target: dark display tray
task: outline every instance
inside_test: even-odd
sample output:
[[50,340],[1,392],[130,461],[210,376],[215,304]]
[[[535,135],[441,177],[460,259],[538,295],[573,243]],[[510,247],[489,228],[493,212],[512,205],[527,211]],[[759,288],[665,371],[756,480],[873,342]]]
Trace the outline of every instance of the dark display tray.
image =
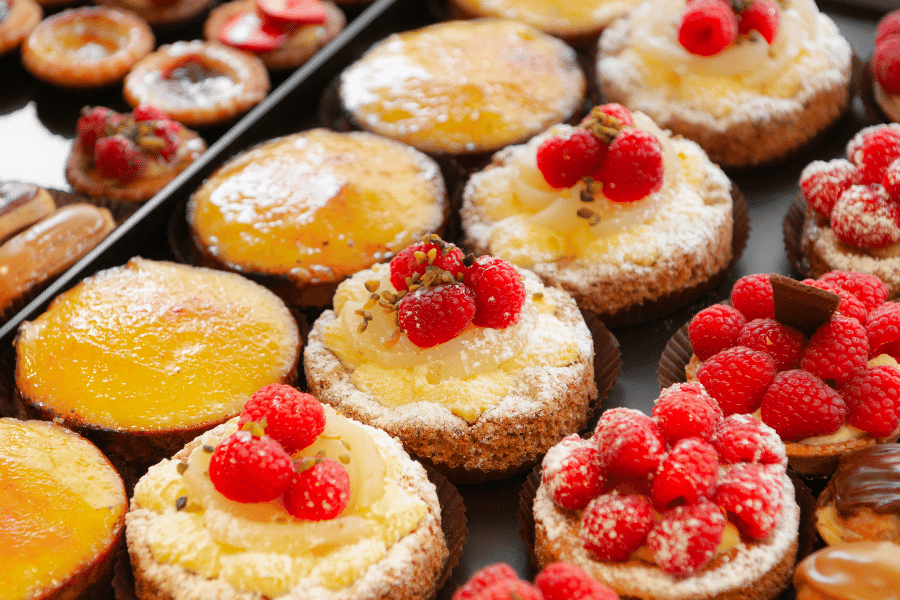
[[[172,214],[211,172],[231,156],[269,138],[324,125],[320,118],[320,95],[340,71],[386,34],[415,28],[435,21],[435,12],[423,0],[379,0],[354,18],[343,33],[306,65],[287,77],[267,99],[230,129],[218,133],[207,154],[138,211],[93,252],[74,267],[0,329],[0,349],[9,348],[19,323],[40,313],[54,296],[96,270],[120,265],[136,254],[154,258],[174,258],[166,242],[166,227]],[[636,327],[613,330],[622,350],[622,372],[602,407],[626,406],[649,412],[658,393],[657,364],[668,340],[699,309],[727,297],[735,280],[745,274],[765,272],[793,275],[782,241],[782,221],[796,195],[800,171],[812,160],[842,157],[846,143],[859,129],[876,122],[857,97],[850,112],[822,142],[779,166],[730,174],[747,199],[751,223],[750,239],[742,258],[719,286],[701,300],[663,320]],[[75,106],[100,101],[61,93],[31,79],[11,56],[0,58],[0,179],[18,179],[65,189],[61,168],[74,134]],[[437,599],[449,600],[453,591],[482,566],[500,561],[509,563],[525,579],[536,575],[520,532],[517,512],[520,491],[528,476],[524,474],[500,482],[460,487],[468,521],[467,541],[459,564]],[[821,9],[833,17],[863,63],[872,55],[875,24],[888,8],[876,0],[819,3]],[[67,108],[53,109],[57,102],[66,102]]]

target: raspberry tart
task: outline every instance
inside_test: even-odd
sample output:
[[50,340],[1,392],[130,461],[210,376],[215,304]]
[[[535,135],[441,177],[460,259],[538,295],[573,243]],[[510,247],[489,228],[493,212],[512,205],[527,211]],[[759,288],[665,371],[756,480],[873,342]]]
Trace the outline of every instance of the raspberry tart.
[[463,193],[462,220],[466,246],[476,253],[491,253],[535,272],[549,286],[558,286],[572,294],[580,306],[612,325],[634,324],[674,311],[716,284],[742,248],[748,230],[735,209],[734,196],[739,194],[719,167],[712,163],[697,144],[661,130],[644,113],[632,113],[620,105],[600,105],[577,127],[561,124],[551,128],[522,145],[509,147],[495,154],[490,165],[470,178]]
[[800,149],[837,120],[849,107],[853,51],[831,19],[817,10],[814,0],[758,0],[741,2],[668,0],[649,0],[605,30],[599,42],[596,76],[603,98],[649,114],[661,127],[698,142],[713,161],[725,167],[750,167],[783,159]]
[[0,4],[0,55],[17,49],[23,41],[38,24],[42,20],[43,10],[39,4],[33,0],[3,0]]
[[434,236],[403,250],[389,264],[379,264],[352,276],[337,288],[333,310],[326,310],[314,324],[305,348],[304,363],[310,392],[348,416],[380,428],[399,438],[410,453],[430,462],[456,482],[472,482],[503,478],[530,467],[554,442],[585,425],[598,393],[594,375],[594,348],[590,332],[575,303],[565,292],[541,284],[535,276],[493,256],[464,258],[460,250]]
[[787,475],[785,449],[774,431],[749,415],[735,414],[725,417],[701,384],[680,384],[662,391],[650,417],[634,409],[616,408],[603,413],[591,438],[570,435],[545,455],[532,509],[534,524],[534,554],[540,567],[559,560],[576,565],[623,597],[659,600],[744,598],[758,600],[774,598],[789,584],[797,551],[800,512],[791,480]]
[[202,154],[206,149],[206,143],[198,134],[170,118],[166,113],[151,105],[140,105],[131,113],[119,113],[104,107],[84,107],[77,124],[77,136],[66,164],[66,177],[74,189],[88,196],[128,202],[143,202],[151,198]]
[[884,114],[889,119],[896,122],[900,121],[900,10],[886,14],[879,22],[876,30],[875,45],[875,51],[869,63],[872,75],[872,87],[875,101]]
[[514,598],[524,600],[619,600],[619,596],[609,588],[596,581],[585,571],[578,566],[560,562],[556,562],[546,566],[535,578],[533,585],[519,578],[516,572],[507,563],[498,563],[486,566],[478,571],[463,585],[455,591],[451,600],[481,600]]
[[139,600],[183,600],[256,598],[374,600],[379,599],[424,600],[435,594],[448,554],[437,491],[421,465],[411,460],[397,441],[381,431],[352,421],[293,388],[278,385],[261,388],[246,404],[240,416],[198,437],[173,456],[150,468],[137,485],[127,519],[127,539]]

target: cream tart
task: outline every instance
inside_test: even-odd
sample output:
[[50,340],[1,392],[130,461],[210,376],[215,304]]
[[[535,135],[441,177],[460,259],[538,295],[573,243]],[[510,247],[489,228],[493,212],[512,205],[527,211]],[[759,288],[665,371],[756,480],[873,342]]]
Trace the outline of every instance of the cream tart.
[[24,40],[42,19],[43,11],[40,5],[33,0],[3,0],[0,4],[0,55],[4,54],[18,48]]
[[750,167],[784,158],[801,148],[836,121],[849,107],[853,52],[848,42],[843,38],[834,22],[818,10],[813,0],[789,0],[781,6],[771,3],[780,16],[771,42],[755,30],[736,36],[729,45],[709,56],[690,51],[680,42],[681,16],[692,7],[683,0],[650,0],[605,30],[599,42],[596,75],[602,98],[646,113],[663,128],[698,142],[714,162],[726,167]]

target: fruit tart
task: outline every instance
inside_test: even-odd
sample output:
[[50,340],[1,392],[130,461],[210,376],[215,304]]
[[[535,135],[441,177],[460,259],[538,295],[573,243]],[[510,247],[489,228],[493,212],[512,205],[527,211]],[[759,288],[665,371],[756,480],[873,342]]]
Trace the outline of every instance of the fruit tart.
[[680,384],[662,391],[650,417],[634,409],[616,408],[604,412],[591,438],[585,439],[573,434],[549,450],[543,461],[540,482],[533,500],[535,556],[540,567],[559,560],[576,565],[623,597],[659,600],[742,598],[756,600],[775,598],[789,583],[797,551],[800,512],[791,480],[786,473],[786,455],[777,434],[757,419],[738,413],[726,417],[700,384]]
[[720,0],[649,0],[605,30],[599,42],[596,76],[603,98],[649,114],[659,126],[698,142],[713,161],[725,167],[750,167],[786,158],[832,125],[849,107],[853,52],[849,45],[831,19],[817,10],[814,0],[743,0],[736,2]]
[[65,167],[67,179],[75,190],[88,196],[128,202],[142,202],[151,198],[202,154],[206,149],[206,143],[198,134],[170,118],[166,113],[151,105],[140,105],[131,113],[120,113],[104,107],[84,107],[77,124],[77,135]]
[[290,69],[298,67],[341,32],[346,23],[346,16],[333,2],[314,0],[230,0],[213,9],[204,25],[204,37],[210,41],[216,41],[257,55],[270,70]]
[[900,121],[900,10],[896,10],[884,16],[879,22],[876,30],[875,43],[875,51],[870,61],[874,98],[878,106],[889,119],[896,122]]
[[455,591],[452,600],[481,600],[514,598],[524,600],[619,600],[619,596],[614,591],[593,579],[586,571],[578,566],[560,562],[548,565],[536,575],[533,585],[519,578],[517,573],[507,563],[495,563],[482,568],[478,571],[463,585]]
[[798,564],[793,580],[797,600],[877,600],[890,598],[896,595],[896,585],[900,578],[900,545],[886,542],[861,541],[822,548],[806,558]]
[[353,275],[337,287],[332,310],[325,311],[315,322],[303,354],[307,383],[312,394],[350,417],[382,429],[399,438],[410,453],[430,462],[454,482],[484,481],[508,476],[529,468],[554,442],[585,425],[598,389],[594,376],[594,347],[591,334],[574,301],[564,291],[541,284],[535,276],[493,256],[464,257],[460,249],[433,236],[426,236],[422,242],[407,247],[388,264],[381,263]]
[[661,131],[644,113],[633,113],[618,104],[598,105],[579,126],[556,125],[522,145],[509,147],[495,154],[490,165],[469,179],[463,193],[462,222],[466,246],[477,254],[490,253],[534,271],[548,286],[561,287],[573,295],[580,307],[594,313],[611,325],[633,324],[676,310],[716,284],[735,257],[735,240],[747,234],[745,225],[735,232],[734,188],[729,180],[696,143]]
[[325,129],[314,129],[265,142],[224,164],[192,195],[187,208],[187,220],[194,249],[203,265],[241,272],[270,287],[291,305],[324,307],[330,304],[336,287],[345,277],[388,259],[426,233],[442,229],[448,210],[444,183],[436,162],[410,146],[366,132],[340,133]]
[[776,431],[783,439],[791,466],[800,474],[812,476],[832,474],[842,454],[896,439],[900,433],[900,371],[896,362],[900,304],[885,301],[888,290],[878,278],[862,273],[834,271],[817,280],[795,281],[782,276],[758,274],[741,277],[732,288],[731,305],[717,304],[698,312],[687,326],[689,362],[684,360],[687,381],[699,380],[725,413],[752,413]]
[[0,5],[0,56],[18,48],[24,40],[42,19],[43,11],[40,5],[33,0],[1,0]]
[[127,500],[122,479],[106,457],[92,444],[72,431],[50,422],[0,418],[0,516],[0,562],[0,585],[4,599],[106,597],[105,589],[109,589],[115,555],[123,536]]
[[138,598],[181,600],[256,598],[374,600],[378,599],[425,600],[434,594],[448,554],[438,496],[423,467],[409,458],[398,442],[383,432],[348,419],[310,396],[287,386],[270,385],[255,392],[238,417],[194,439],[172,457],[150,468],[137,484],[126,522],[128,543]]
[[262,385],[295,380],[300,342],[297,324],[281,300],[266,289],[236,274],[172,263],[133,258],[125,265],[98,272],[56,298],[44,313],[20,326],[16,341],[15,392],[18,403],[32,416],[57,420],[93,439],[107,452],[137,463],[153,462],[170,455],[198,434],[235,416],[252,393]]

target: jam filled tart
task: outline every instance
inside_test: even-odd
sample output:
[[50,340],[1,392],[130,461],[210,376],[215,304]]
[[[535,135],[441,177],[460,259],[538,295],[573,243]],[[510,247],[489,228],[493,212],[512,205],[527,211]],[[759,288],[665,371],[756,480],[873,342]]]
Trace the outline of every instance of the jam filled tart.
[[190,127],[207,126],[226,122],[241,115],[263,100],[270,89],[270,83],[266,67],[259,58],[245,52],[219,44],[195,40],[178,42],[162,46],[139,62],[125,79],[123,94],[130,105],[152,104],[167,113],[172,118]]
[[148,24],[132,12],[102,7],[82,7],[61,12],[42,21],[31,33],[22,45],[22,60],[25,67],[37,78],[58,86],[76,88],[97,88],[121,81],[138,61],[153,50],[155,38]]
[[43,15],[42,7],[33,0],[0,0],[0,56],[18,47],[40,21]]

